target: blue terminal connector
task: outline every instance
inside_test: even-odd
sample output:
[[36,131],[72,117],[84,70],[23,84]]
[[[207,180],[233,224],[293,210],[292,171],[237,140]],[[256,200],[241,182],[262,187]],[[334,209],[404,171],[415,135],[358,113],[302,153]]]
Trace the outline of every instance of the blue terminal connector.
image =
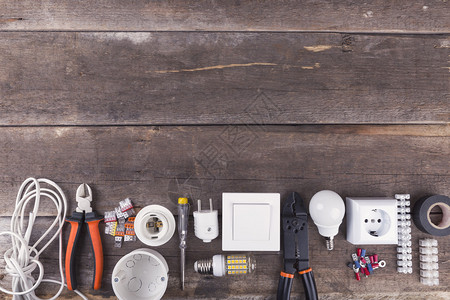
[[363,249],[361,251],[361,257],[365,257],[366,251],[367,250]]

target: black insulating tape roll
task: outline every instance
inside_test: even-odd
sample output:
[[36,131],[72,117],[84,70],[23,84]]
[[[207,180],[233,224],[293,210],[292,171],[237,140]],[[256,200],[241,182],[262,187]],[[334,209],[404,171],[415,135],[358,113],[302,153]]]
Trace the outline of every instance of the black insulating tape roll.
[[[416,226],[422,231],[429,234],[436,236],[446,236],[450,235],[450,198],[446,196],[440,195],[435,195],[433,196],[425,197],[418,200],[414,206],[413,211],[413,220]],[[442,209],[442,221],[437,225],[432,222],[430,218],[430,213],[432,209],[437,206]]]

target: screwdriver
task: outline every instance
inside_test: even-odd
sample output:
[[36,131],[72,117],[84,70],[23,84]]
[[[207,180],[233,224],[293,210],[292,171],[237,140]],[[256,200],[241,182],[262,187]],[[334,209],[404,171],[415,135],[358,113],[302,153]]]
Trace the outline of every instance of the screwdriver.
[[184,290],[185,267],[185,250],[187,246],[186,243],[186,239],[188,226],[189,210],[189,204],[187,198],[178,198],[178,231],[180,239],[180,245],[179,245],[181,252],[181,289]]

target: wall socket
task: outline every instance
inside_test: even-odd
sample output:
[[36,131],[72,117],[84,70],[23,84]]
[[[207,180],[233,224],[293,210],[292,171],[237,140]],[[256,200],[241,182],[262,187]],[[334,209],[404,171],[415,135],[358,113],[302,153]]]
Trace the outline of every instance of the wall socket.
[[347,227],[347,241],[355,245],[382,244],[397,244],[398,240],[397,209],[397,200],[391,198],[375,197],[346,197]]

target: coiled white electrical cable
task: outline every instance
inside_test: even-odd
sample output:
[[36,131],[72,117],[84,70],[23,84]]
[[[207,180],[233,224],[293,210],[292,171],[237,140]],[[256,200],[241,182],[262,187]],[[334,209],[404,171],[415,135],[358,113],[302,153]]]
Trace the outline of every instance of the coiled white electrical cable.
[[[62,292],[65,285],[64,283],[62,235],[62,229],[66,218],[67,202],[66,198],[61,188],[51,180],[43,179],[28,178],[22,184],[17,195],[15,207],[11,220],[10,231],[6,231],[0,232],[0,235],[10,235],[12,242],[12,247],[5,252],[4,257],[6,264],[5,269],[6,273],[12,276],[12,291],[8,290],[0,286],[0,291],[7,294],[14,295],[12,299],[25,299],[29,300],[42,299],[35,295],[36,288],[43,282],[47,282],[59,284],[60,288],[56,295],[49,299],[55,299],[59,297]],[[29,245],[35,221],[38,214],[41,201],[45,198],[50,199],[56,206],[57,214],[54,220],[47,229],[33,245]],[[44,275],[44,269],[43,264],[39,261],[39,257],[45,250],[59,235],[59,257],[60,281],[49,279],[43,279]],[[27,205],[34,203],[33,210],[29,213],[28,222],[26,222],[25,216]],[[39,275],[37,281],[31,274],[37,267],[39,268]],[[45,240],[49,235],[50,237],[45,245],[38,249],[39,244]],[[80,291],[74,291],[84,299],[87,299]],[[47,184],[51,188],[46,188],[40,186],[41,183]],[[56,227],[56,230],[51,237],[52,232]]]

